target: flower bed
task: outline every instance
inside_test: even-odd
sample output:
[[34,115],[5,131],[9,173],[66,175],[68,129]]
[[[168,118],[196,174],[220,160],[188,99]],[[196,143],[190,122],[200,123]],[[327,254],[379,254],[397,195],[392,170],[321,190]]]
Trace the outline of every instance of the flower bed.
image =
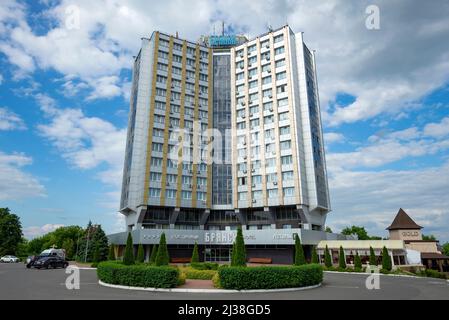
[[179,269],[172,267],[159,267],[141,264],[137,265],[126,266],[119,262],[101,262],[97,268],[97,273],[98,277],[102,282],[119,285],[139,287],[156,288],[173,288],[177,286],[179,282]]
[[313,265],[293,266],[274,266],[252,267],[236,267],[218,268],[219,279],[215,279],[223,289],[243,290],[264,289],[297,288],[318,285],[323,281],[323,268],[319,265]]

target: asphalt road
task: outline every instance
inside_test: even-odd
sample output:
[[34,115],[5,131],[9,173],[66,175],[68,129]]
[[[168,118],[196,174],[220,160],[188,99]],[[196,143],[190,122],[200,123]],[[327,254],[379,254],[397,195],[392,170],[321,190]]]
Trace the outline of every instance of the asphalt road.
[[367,276],[326,273],[322,287],[315,289],[293,292],[247,294],[249,293],[203,294],[181,293],[160,293],[124,290],[104,287],[99,285],[95,270],[80,270],[80,290],[68,290],[65,284],[67,276],[64,269],[48,270],[27,269],[23,264],[0,264],[0,299],[4,300],[27,299],[84,299],[88,300],[93,299],[105,300],[112,299],[148,299],[152,300],[167,299],[185,300],[208,299],[237,300],[241,299],[262,300],[266,299],[275,300],[300,300],[315,299],[319,300],[334,299],[354,299],[358,300],[377,299],[397,300],[402,299],[414,299],[449,300],[449,281],[425,278],[419,279],[380,276],[380,290],[367,290],[365,283]]

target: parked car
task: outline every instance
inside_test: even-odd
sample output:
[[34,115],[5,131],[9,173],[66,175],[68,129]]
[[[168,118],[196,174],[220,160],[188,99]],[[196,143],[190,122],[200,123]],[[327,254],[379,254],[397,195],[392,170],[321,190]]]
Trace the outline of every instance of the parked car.
[[20,259],[15,256],[9,255],[5,255],[7,256],[4,256],[0,258],[0,262],[5,263],[18,263]]
[[57,268],[65,268],[69,265],[67,261],[64,259],[60,257],[55,255],[56,256],[46,256],[38,258],[29,268],[32,266],[38,269],[44,268],[45,269],[52,268],[56,269]]
[[65,261],[65,255],[66,257],[65,250],[63,249],[47,249],[43,251],[42,250],[41,254],[33,256],[29,256],[26,260],[26,268],[30,268],[35,266],[36,262],[43,258],[52,257],[57,257],[62,260]]

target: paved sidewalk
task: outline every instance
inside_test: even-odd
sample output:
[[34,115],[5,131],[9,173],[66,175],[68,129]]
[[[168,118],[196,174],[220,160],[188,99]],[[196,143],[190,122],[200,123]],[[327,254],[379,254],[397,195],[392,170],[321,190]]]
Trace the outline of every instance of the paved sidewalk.
[[180,289],[215,289],[211,280],[199,280],[187,279],[184,285],[177,287]]

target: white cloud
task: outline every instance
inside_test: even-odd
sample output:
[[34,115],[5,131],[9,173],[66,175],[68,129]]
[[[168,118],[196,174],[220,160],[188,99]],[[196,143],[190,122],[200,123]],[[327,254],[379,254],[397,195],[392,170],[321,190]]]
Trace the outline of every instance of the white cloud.
[[426,125],[424,129],[424,134],[431,137],[436,137],[436,138],[440,137],[444,137],[449,135],[449,117],[445,117],[447,118],[442,119],[440,123],[431,123]]
[[96,168],[101,165],[105,164],[106,168],[98,173],[97,178],[104,183],[116,187],[121,186],[121,180],[125,149],[126,137],[126,129],[119,129],[109,122],[97,117],[88,117],[80,109],[57,109],[55,101],[50,97],[43,95],[38,95],[37,98],[45,115],[49,120],[49,124],[42,124],[38,126],[39,133],[51,142],[68,162],[76,168],[85,170]]
[[13,130],[25,130],[26,126],[23,120],[18,115],[11,111],[6,108],[1,108],[0,106],[0,131],[2,130],[6,131]]
[[324,140],[326,144],[339,143],[343,142],[345,139],[344,135],[340,133],[333,132],[329,132],[324,134]]
[[32,226],[24,228],[23,231],[24,236],[28,239],[32,239],[37,237],[42,236],[57,229],[61,227],[62,227],[66,226],[62,224],[46,224],[42,226]]
[[3,77],[0,73],[0,86],[3,82]]
[[34,176],[22,170],[22,167],[30,165],[32,162],[32,158],[20,153],[7,154],[0,151],[0,200],[4,201],[19,200],[27,198],[42,197],[46,195],[45,188]]

